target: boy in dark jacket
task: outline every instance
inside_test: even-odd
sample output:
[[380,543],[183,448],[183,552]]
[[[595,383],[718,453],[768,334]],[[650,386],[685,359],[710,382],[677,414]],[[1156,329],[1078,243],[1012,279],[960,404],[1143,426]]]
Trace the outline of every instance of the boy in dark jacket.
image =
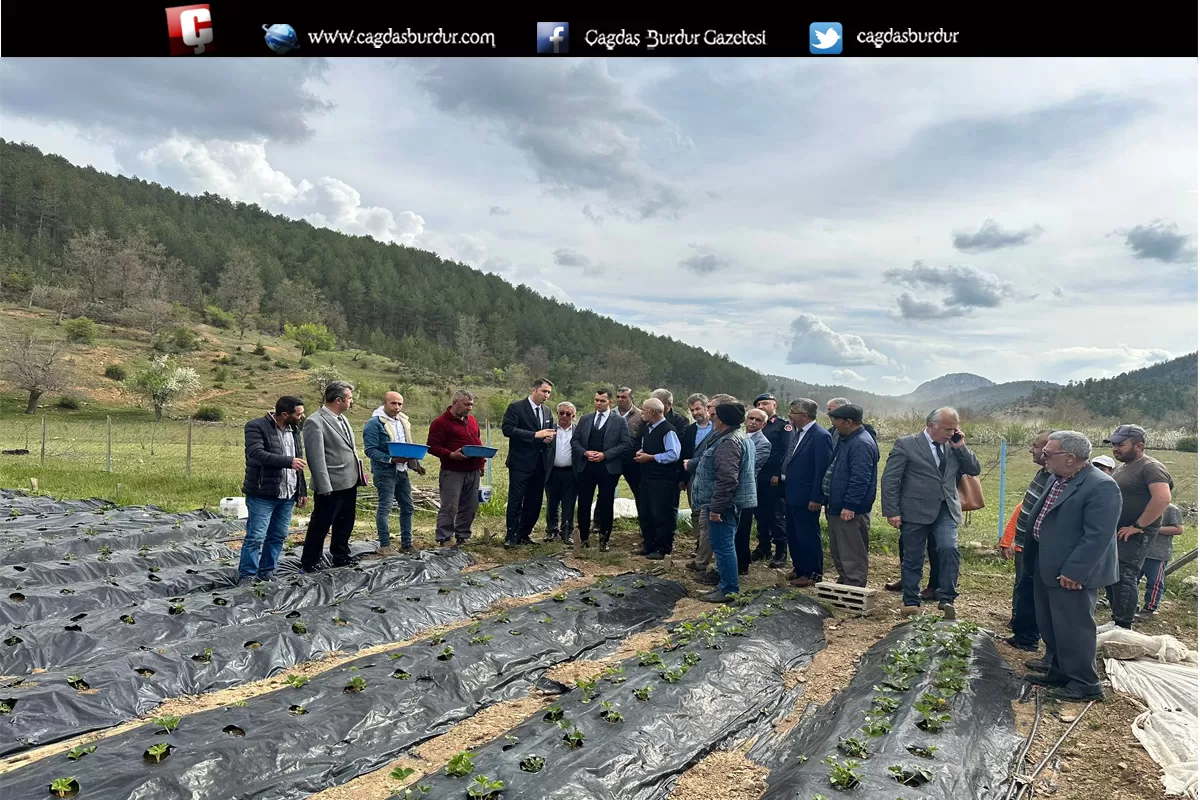
[[875,439],[862,424],[862,408],[853,404],[845,404],[828,412],[838,435],[830,465],[824,476],[822,490],[825,501],[831,556],[838,574],[838,583],[858,587],[867,587],[870,516],[876,498],[879,452]]
[[245,426],[245,449],[246,471],[242,491],[246,499],[248,518],[238,571],[238,582],[251,579],[271,580],[289,529],[293,505],[306,506],[307,492],[304,474],[307,465],[303,458],[303,444],[298,428],[304,417],[304,407],[301,399],[293,396],[283,396],[277,400],[274,413],[250,420]]

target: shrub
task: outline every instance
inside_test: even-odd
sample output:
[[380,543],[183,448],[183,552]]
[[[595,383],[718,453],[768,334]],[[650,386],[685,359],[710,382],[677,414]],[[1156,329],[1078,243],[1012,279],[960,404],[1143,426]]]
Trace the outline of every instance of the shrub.
[[123,365],[117,364],[111,364],[106,367],[104,374],[107,378],[117,381],[123,381],[127,376],[127,370]]
[[301,358],[298,365],[301,370],[307,370],[312,367],[312,363],[310,359],[306,358]]
[[261,342],[258,342],[255,347],[253,351],[254,355],[262,356],[266,354],[265,348]]
[[221,422],[225,415],[223,409],[217,406],[209,405],[200,405],[193,416],[194,420],[205,422]]
[[1198,437],[1195,435],[1181,437],[1177,440],[1176,447],[1176,451],[1196,453],[1198,449]]
[[228,380],[230,376],[230,370],[224,365],[216,367],[213,371],[214,373],[213,377],[215,382],[222,383]]
[[199,348],[199,336],[191,329],[185,326],[181,326],[174,329],[171,334],[171,341],[175,348],[181,352],[195,350]]
[[253,390],[257,389],[257,386],[251,381],[246,383],[244,388],[248,390]]
[[234,327],[236,323],[234,315],[215,306],[210,305],[205,307],[204,314],[206,322],[214,327],[221,329],[230,329]]
[[278,360],[274,362],[275,367],[279,369],[290,369],[290,365],[285,361],[281,360]]
[[63,327],[69,342],[80,344],[89,344],[93,343],[98,334],[98,326],[93,320],[87,317],[79,317],[63,323]]
[[57,402],[57,407],[64,410],[78,410],[81,406],[80,400],[73,396],[69,395],[62,395]]

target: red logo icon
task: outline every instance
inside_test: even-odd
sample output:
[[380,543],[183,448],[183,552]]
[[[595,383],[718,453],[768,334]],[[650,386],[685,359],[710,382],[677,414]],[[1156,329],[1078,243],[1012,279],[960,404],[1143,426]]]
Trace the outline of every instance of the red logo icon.
[[212,19],[209,4],[166,8],[171,55],[196,55],[215,52],[213,41]]

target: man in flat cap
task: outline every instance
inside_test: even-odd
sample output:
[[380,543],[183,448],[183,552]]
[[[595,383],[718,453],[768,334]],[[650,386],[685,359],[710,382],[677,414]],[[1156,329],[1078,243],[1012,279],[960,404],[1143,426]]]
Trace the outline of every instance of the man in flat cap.
[[840,584],[859,587],[867,587],[870,516],[876,498],[879,452],[876,442],[862,423],[863,413],[859,405],[845,404],[830,410],[828,414],[837,433],[830,464],[824,476],[822,485],[831,553]]
[[1119,464],[1112,475],[1121,491],[1122,501],[1117,527],[1118,581],[1107,587],[1106,593],[1112,610],[1112,619],[1118,626],[1129,629],[1139,608],[1138,586],[1143,565],[1148,550],[1160,527],[1162,515],[1172,500],[1173,478],[1162,463],[1145,454],[1145,429],[1138,425],[1126,424],[1119,426],[1104,442],[1112,446],[1113,456]]

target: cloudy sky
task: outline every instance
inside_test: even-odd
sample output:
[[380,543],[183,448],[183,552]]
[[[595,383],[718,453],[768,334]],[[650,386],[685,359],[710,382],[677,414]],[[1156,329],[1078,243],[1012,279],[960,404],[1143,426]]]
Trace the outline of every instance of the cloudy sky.
[[998,381],[1106,376],[1193,351],[1197,340],[1197,77],[1195,59],[796,59],[233,60],[0,60],[0,135],[99,169],[161,182],[188,193],[214,192],[320,225],[429,249],[570,303],[725,354],[764,372],[897,394],[945,372],[971,371]]

